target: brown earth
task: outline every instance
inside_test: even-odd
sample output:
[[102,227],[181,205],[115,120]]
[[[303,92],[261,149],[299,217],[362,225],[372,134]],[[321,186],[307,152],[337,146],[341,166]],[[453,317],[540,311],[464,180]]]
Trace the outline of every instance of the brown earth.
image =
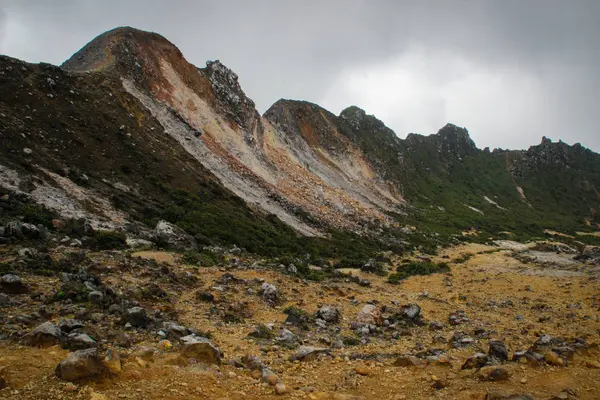
[[[511,352],[527,348],[544,333],[563,338],[583,338],[589,343],[598,342],[600,323],[598,319],[600,284],[595,273],[576,276],[559,276],[546,267],[523,263],[512,257],[512,251],[481,245],[467,245],[443,251],[439,258],[447,256],[452,260],[466,253],[475,254],[467,262],[451,265],[451,273],[409,278],[399,285],[390,285],[384,278],[365,274],[373,286],[365,288],[350,282],[306,282],[273,270],[258,268],[194,268],[180,263],[178,255],[160,252],[142,252],[133,255],[168,263],[174,274],[189,272],[199,277],[198,282],[182,291],[171,285],[161,286],[169,294],[169,300],[160,304],[147,301],[141,303],[146,307],[174,308],[181,324],[211,333],[215,344],[222,350],[227,360],[250,354],[258,355],[286,386],[289,393],[276,395],[273,387],[252,377],[249,371],[224,363],[219,366],[183,365],[177,361],[176,350],[162,351],[146,366],[129,359],[125,360],[122,374],[96,382],[80,383],[75,388],[53,376],[54,367],[68,352],[57,347],[39,349],[21,346],[11,341],[0,344],[0,375],[6,379],[9,388],[0,391],[0,397],[8,399],[245,399],[292,398],[323,399],[481,399],[489,392],[528,393],[536,399],[548,399],[568,388],[575,391],[579,399],[597,399],[600,388],[600,369],[589,368],[599,363],[599,351],[592,348],[582,355],[578,355],[565,367],[542,366],[534,367],[513,362],[499,365],[511,374],[505,382],[486,382],[479,380],[474,370],[460,370],[464,360],[477,351],[487,352],[488,339],[478,338],[472,332],[480,327],[492,337],[503,340]],[[341,335],[351,336],[350,324],[367,301],[377,301],[379,305],[419,303],[426,321],[439,321],[444,325],[442,331],[431,331],[427,326],[406,328],[398,340],[373,336],[369,343],[332,350],[332,356],[301,362],[286,361],[295,351],[269,341],[248,339],[256,323],[272,323],[281,328],[286,317],[282,310],[289,305],[296,305],[312,314],[322,304],[334,305],[342,312]],[[194,294],[199,290],[211,290],[219,304],[245,303],[252,316],[243,322],[225,324],[210,313],[211,304],[199,302]],[[446,349],[450,363],[413,367],[398,367],[393,365],[396,355],[430,348]],[[124,270],[115,267],[104,270],[104,282],[120,289],[145,285],[151,280],[138,270]],[[254,278],[275,284],[286,300],[273,308],[248,289],[253,287]],[[435,336],[451,337],[454,331],[462,331],[476,340],[467,348],[453,349],[447,344],[433,342]],[[313,327],[306,332],[290,327],[306,344],[327,348],[322,339],[330,333],[320,333]],[[38,291],[51,292],[59,285],[56,279],[26,276],[24,280]],[[224,292],[214,290],[213,282],[227,271],[243,281],[229,285]],[[3,312],[11,316],[40,306],[26,295],[21,295],[24,302],[19,308],[7,308]],[[448,325],[448,315],[460,309],[466,311],[469,321],[459,326]],[[158,346],[159,338],[144,334],[131,333],[142,341],[136,344]],[[97,260],[104,265],[117,262],[104,255]],[[435,381],[445,382],[446,387],[437,390],[432,387]],[[379,355],[378,360],[364,360],[370,356]],[[121,349],[124,356],[132,350]],[[513,305],[501,304],[510,299]]]

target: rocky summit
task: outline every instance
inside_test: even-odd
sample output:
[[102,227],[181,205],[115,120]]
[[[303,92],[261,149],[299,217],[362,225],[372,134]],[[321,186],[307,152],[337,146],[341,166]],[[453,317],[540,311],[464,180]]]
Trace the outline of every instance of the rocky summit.
[[479,149],[464,128],[449,123],[430,136],[412,133],[401,139],[379,119],[352,105],[336,115],[311,102],[280,99],[261,116],[242,88],[243,79],[219,61],[208,61],[202,69],[190,64],[173,44],[160,35],[123,26],[99,35],[60,66],[28,63],[0,55],[0,397],[8,399],[356,399],[597,399],[600,392],[600,156],[580,144],[571,145],[545,138],[527,150]]

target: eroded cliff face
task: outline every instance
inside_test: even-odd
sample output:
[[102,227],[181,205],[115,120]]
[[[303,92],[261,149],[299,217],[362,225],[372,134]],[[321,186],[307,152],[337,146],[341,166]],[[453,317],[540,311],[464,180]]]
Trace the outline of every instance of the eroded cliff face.
[[158,35],[127,28],[106,32],[91,42],[62,66],[76,72],[97,71],[119,76],[126,90],[140,100],[162,125],[165,131],[179,142],[184,149],[215,175],[229,189],[246,201],[278,217],[305,235],[318,235],[329,227],[342,228],[360,232],[368,227],[391,224],[384,211],[401,211],[403,200],[393,186],[381,178],[352,142],[338,131],[336,116],[319,107],[308,103],[282,100],[273,105],[262,118],[251,100],[245,95],[234,72],[218,61],[210,61],[205,68],[199,69],[188,63],[174,45]]

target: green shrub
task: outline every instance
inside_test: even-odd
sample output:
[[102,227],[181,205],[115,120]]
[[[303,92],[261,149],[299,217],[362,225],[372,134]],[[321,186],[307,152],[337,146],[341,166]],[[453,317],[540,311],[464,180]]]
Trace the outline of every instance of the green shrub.
[[92,247],[97,250],[125,249],[127,247],[125,234],[121,232],[109,231],[95,231],[92,238]]
[[452,261],[453,263],[458,264],[464,263],[474,256],[474,254],[472,253],[464,253]]
[[183,254],[182,259],[184,263],[194,265],[198,265],[204,267],[212,267],[221,263],[224,261],[223,255],[208,251],[203,251],[199,252],[195,251],[188,251]]
[[426,275],[437,273],[449,272],[450,270],[447,263],[435,263],[426,261],[424,262],[412,262],[408,264],[397,267],[397,272],[389,275],[388,280],[389,283],[396,284],[405,279],[411,276]]

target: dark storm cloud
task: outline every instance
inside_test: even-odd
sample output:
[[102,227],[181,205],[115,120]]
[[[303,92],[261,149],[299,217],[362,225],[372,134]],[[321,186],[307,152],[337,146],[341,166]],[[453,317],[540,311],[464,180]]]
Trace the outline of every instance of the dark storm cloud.
[[208,59],[219,59],[239,74],[242,86],[262,111],[280,97],[309,100],[320,104],[336,113],[348,105],[355,104],[376,115],[403,137],[409,132],[432,133],[448,121],[467,127],[479,146],[522,148],[539,142],[542,135],[572,143],[578,142],[600,151],[599,75],[600,47],[596,43],[600,35],[600,2],[593,0],[418,1],[311,1],[105,1],[66,0],[44,1],[0,0],[0,52],[29,61],[60,63],[99,33],[122,24],[161,33],[179,47],[190,62],[200,66]]

